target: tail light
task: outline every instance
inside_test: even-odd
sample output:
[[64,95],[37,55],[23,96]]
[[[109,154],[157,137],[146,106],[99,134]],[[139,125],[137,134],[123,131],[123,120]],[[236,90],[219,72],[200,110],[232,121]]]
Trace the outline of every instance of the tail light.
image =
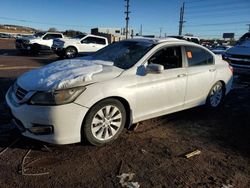
[[228,63],[227,63],[230,70],[233,75],[233,67]]
[[233,74],[233,67],[226,61],[223,62],[227,63],[228,67],[232,74]]

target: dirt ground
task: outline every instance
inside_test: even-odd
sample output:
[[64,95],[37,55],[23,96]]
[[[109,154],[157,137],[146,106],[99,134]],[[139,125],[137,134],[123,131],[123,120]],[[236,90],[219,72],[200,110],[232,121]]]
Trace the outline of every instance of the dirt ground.
[[[219,109],[213,111],[200,107],[141,122],[135,131],[124,130],[121,136],[114,143],[101,147],[78,144],[59,146],[46,144],[22,137],[16,128],[11,124],[9,116],[4,107],[4,93],[17,76],[28,70],[56,60],[56,56],[52,54],[44,54],[36,56],[22,56],[15,50],[13,41],[7,40],[0,40],[0,115],[0,187],[111,187],[120,187],[118,175],[125,173],[134,173],[133,182],[138,182],[141,187],[157,187],[161,188],[190,187],[246,188],[250,187],[250,125],[249,121],[250,113],[250,76],[235,76],[233,89],[227,97],[223,106]],[[187,160],[183,155],[198,149],[202,153]]]

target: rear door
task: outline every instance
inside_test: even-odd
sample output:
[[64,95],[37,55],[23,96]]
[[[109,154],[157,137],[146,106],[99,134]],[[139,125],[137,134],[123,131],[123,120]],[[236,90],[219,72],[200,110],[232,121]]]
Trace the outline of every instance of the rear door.
[[204,103],[209,92],[212,87],[214,80],[216,72],[216,68],[214,62],[214,58],[212,54],[206,50],[202,48],[195,46],[185,46],[185,54],[187,62],[187,86],[185,100],[185,104],[188,105],[198,105]]

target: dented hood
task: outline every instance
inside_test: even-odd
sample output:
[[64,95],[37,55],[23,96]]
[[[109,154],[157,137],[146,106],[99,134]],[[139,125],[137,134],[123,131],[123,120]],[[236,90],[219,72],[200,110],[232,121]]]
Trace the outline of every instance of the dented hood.
[[122,73],[123,69],[118,68],[113,66],[113,62],[102,61],[98,60],[73,59],[71,60],[60,60],[43,67],[29,71],[20,76],[17,80],[17,84],[26,90],[31,91],[48,91],[57,90],[75,87],[79,86],[83,86],[91,83],[103,81],[114,78],[118,76]]

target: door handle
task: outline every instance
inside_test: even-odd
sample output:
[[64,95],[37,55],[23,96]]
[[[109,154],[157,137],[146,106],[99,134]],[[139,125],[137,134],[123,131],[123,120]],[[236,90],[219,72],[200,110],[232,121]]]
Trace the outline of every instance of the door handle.
[[213,69],[209,69],[210,72],[214,72],[216,69],[214,67]]
[[183,77],[187,75],[185,74],[181,74],[177,75],[177,77]]

